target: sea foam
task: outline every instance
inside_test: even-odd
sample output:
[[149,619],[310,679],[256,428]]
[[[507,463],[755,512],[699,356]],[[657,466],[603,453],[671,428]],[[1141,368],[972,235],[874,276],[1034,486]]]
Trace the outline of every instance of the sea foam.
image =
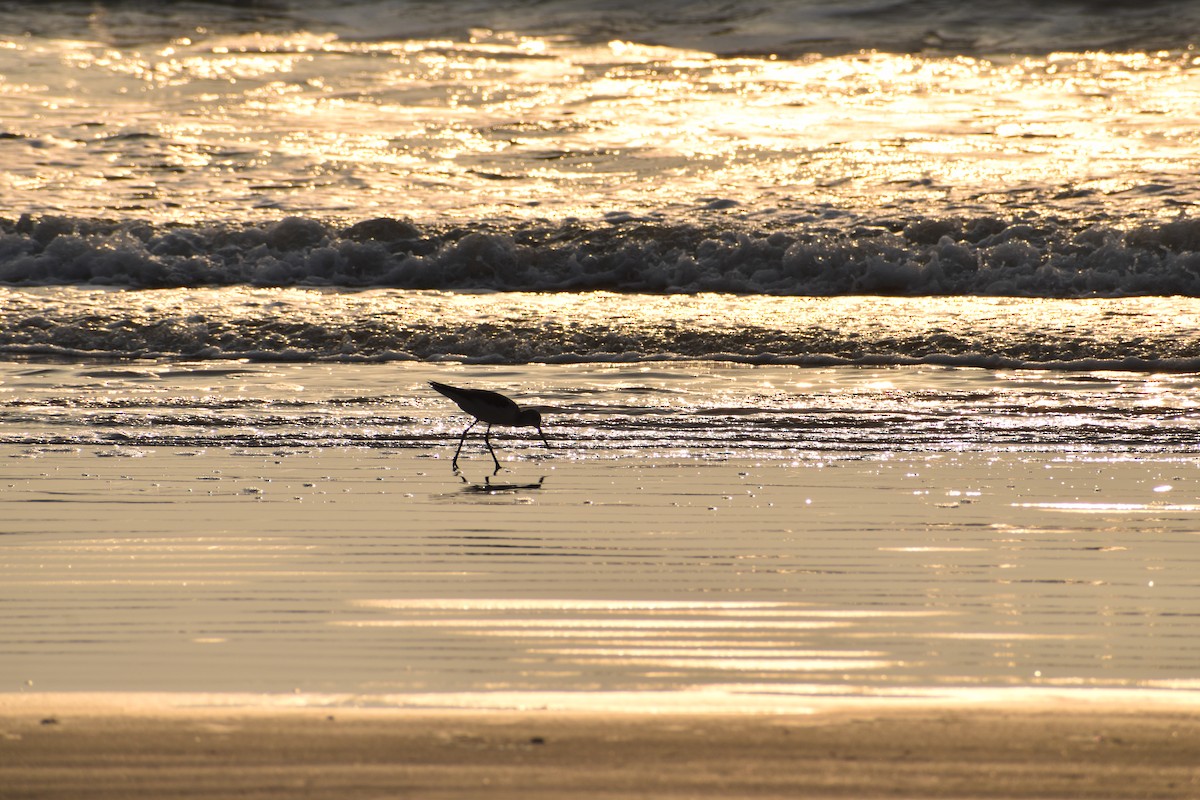
[[72,285],[150,288],[246,285],[556,292],[595,291],[667,293],[721,293],[815,296],[858,294],[911,295],[977,295],[1068,298],[1149,295],[1200,296],[1200,221],[1188,218],[1126,230],[1098,227],[1078,229],[1049,222],[955,217],[884,222],[855,229],[716,227],[633,217],[589,223],[569,222],[502,227],[485,224],[427,227],[408,221],[380,218],[347,225],[291,216],[272,223],[225,223],[187,227],[139,222],[27,216],[0,224],[0,282],[13,286]]

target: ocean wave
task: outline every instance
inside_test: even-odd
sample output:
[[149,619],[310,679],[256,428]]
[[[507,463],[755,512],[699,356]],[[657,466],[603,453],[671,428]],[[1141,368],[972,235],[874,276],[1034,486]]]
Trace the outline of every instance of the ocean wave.
[[1138,3],[1109,0],[1006,0],[984,4],[945,0],[853,0],[833,4],[824,0],[577,0],[442,0],[259,0],[248,12],[243,2],[158,4],[146,7],[117,0],[102,0],[85,4],[6,3],[0,6],[0,20],[45,35],[100,39],[115,44],[163,41],[185,36],[308,29],[333,31],[349,40],[467,38],[482,29],[594,42],[617,39],[701,50],[724,55],[762,55],[841,54],[863,50],[981,54],[1050,52],[1056,50],[1141,50],[1182,49],[1195,42],[1200,10],[1191,0],[1160,0]]
[[344,348],[334,348],[322,353],[302,349],[224,351],[217,348],[177,351],[140,348],[126,352],[103,351],[47,345],[0,344],[0,354],[17,358],[75,361],[114,358],[184,358],[190,361],[235,360],[262,363],[387,363],[421,361],[434,363],[443,362],[479,366],[507,366],[527,364],[576,365],[622,365],[656,363],[704,363],[813,368],[846,367],[870,367],[874,368],[927,366],[966,369],[1044,371],[1068,373],[1129,373],[1184,374],[1200,373],[1200,358],[1150,358],[1134,357],[1033,360],[1013,356],[981,353],[911,355],[881,352],[856,355],[707,352],[689,354],[643,351],[634,346],[624,353],[596,352],[562,353],[539,358],[515,349],[487,347],[483,352],[467,347],[449,347],[450,352],[417,353],[391,350],[373,353],[347,353]]
[[0,283],[16,286],[71,285],[152,288],[247,285],[553,292],[725,293],[809,296],[852,295],[977,295],[1064,298],[1170,295],[1200,296],[1200,220],[1188,218],[1124,231],[1100,227],[1078,229],[1046,221],[954,217],[880,222],[847,230],[796,227],[768,230],[671,223],[628,215],[613,215],[601,221],[504,227],[489,225],[422,227],[409,221],[381,217],[346,226],[297,216],[266,224],[158,225],[139,222],[25,216],[0,223]]
[[813,298],[718,294],[684,295],[593,293],[472,293],[378,289],[366,290],[237,287],[132,291],[74,287],[0,288],[0,354],[19,359],[311,362],[454,362],[483,365],[544,364],[628,364],[673,361],[709,361],[752,365],[837,366],[932,366],[1075,371],[1200,372],[1200,301],[1185,297],[1064,300],[965,297],[905,298],[873,296]]

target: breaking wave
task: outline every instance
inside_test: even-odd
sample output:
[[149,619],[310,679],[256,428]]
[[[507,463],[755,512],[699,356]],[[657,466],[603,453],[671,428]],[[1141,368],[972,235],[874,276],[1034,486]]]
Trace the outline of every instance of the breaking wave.
[[988,217],[888,221],[847,230],[778,227],[770,230],[677,224],[626,215],[613,215],[597,223],[571,222],[503,228],[482,223],[458,227],[423,227],[405,220],[382,218],[345,225],[294,216],[272,223],[225,223],[191,227],[46,216],[0,221],[0,282],[12,286],[105,286],[136,289],[213,286],[384,288],[553,292],[724,293],[805,296],[876,294],[904,296],[970,295],[1069,298],[1156,295],[1200,296],[1200,220],[1186,219],[1123,230],[1099,227],[1078,229],[1047,222],[1014,221]]

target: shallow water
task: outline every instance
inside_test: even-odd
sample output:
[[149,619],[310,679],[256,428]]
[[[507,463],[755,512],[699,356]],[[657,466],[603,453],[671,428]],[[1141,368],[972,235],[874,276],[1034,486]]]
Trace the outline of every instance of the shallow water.
[[[242,360],[174,361],[144,359],[89,363],[9,362],[0,385],[0,441],[39,454],[42,448],[110,447],[135,456],[150,447],[269,449],[351,447],[427,450],[453,433],[463,417],[445,418],[446,403],[426,385],[431,378],[502,390],[551,417],[556,445],[587,459],[657,458],[681,453],[704,459],[755,457],[774,461],[811,453],[893,454],[984,450],[1123,457],[1141,454],[1191,454],[1200,444],[1194,413],[1200,398],[1197,374],[1048,368],[996,370],[938,365],[801,367],[701,361],[489,366],[405,361],[378,363],[283,363]],[[515,434],[524,445],[536,441],[528,430]]]
[[[1191,383],[1162,392],[1167,376],[1099,375],[1106,404],[1085,411],[1077,374],[996,373],[973,369],[692,366],[433,367],[412,364],[236,365],[145,364],[7,364],[1,553],[4,690],[59,690],[343,693],[352,703],[535,703],[557,692],[677,692],[771,699],[1011,688],[1187,691],[1195,688],[1199,585],[1193,549],[1197,527],[1196,426],[1176,409],[1169,434],[1147,439],[1146,397],[1186,406],[1195,398]],[[525,435],[495,437],[505,469],[496,476],[478,440],[468,440],[458,476],[448,463],[463,418],[421,384],[429,378],[530,388],[518,394],[549,409],[550,452]],[[794,409],[769,413],[761,407],[784,386],[794,394]]]
[[[1200,299],[1179,296],[1072,299],[992,297],[786,297],[707,293],[693,295],[597,292],[462,292],[383,289],[270,288],[235,286],[129,291],[87,287],[0,288],[0,354],[39,359],[142,359],[141,365],[115,367],[112,377],[145,382],[149,391],[159,373],[240,369],[239,362],[456,362],[497,365],[540,363],[576,364],[602,376],[609,365],[688,361],[801,366],[958,366],[1008,370],[1035,369],[1077,373],[1081,392],[1100,370],[1175,373],[1174,383],[1191,386],[1185,374],[1200,370]],[[702,384],[693,390],[702,397],[711,387]],[[188,369],[176,369],[178,361],[196,362]],[[915,375],[945,375],[944,371],[928,370]],[[787,400],[773,397],[765,407]]]

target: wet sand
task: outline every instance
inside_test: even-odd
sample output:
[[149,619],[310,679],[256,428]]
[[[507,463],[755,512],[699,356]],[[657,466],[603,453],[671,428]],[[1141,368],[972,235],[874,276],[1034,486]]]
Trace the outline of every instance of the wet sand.
[[371,710],[236,712],[209,709],[122,713],[111,707],[26,698],[16,703],[0,701],[0,793],[6,800],[74,798],[325,798],[388,797],[453,798],[915,797],[930,798],[1188,798],[1200,795],[1200,714],[1126,709],[899,710],[880,707],[809,715],[675,715]]
[[547,694],[678,692],[704,706],[711,692],[772,709],[805,704],[810,696],[999,688],[1194,691],[1200,654],[1197,618],[1196,494],[1190,462],[1168,457],[1099,459],[1031,453],[897,453],[874,457],[802,454],[790,459],[698,458],[679,451],[605,458],[516,447],[505,442],[506,471],[490,484],[490,459],[474,448],[460,478],[449,469],[450,448],[140,448],[130,455],[118,447],[2,448],[4,536],[0,538],[0,691],[286,692],[455,697],[454,705],[478,706],[489,698]]

